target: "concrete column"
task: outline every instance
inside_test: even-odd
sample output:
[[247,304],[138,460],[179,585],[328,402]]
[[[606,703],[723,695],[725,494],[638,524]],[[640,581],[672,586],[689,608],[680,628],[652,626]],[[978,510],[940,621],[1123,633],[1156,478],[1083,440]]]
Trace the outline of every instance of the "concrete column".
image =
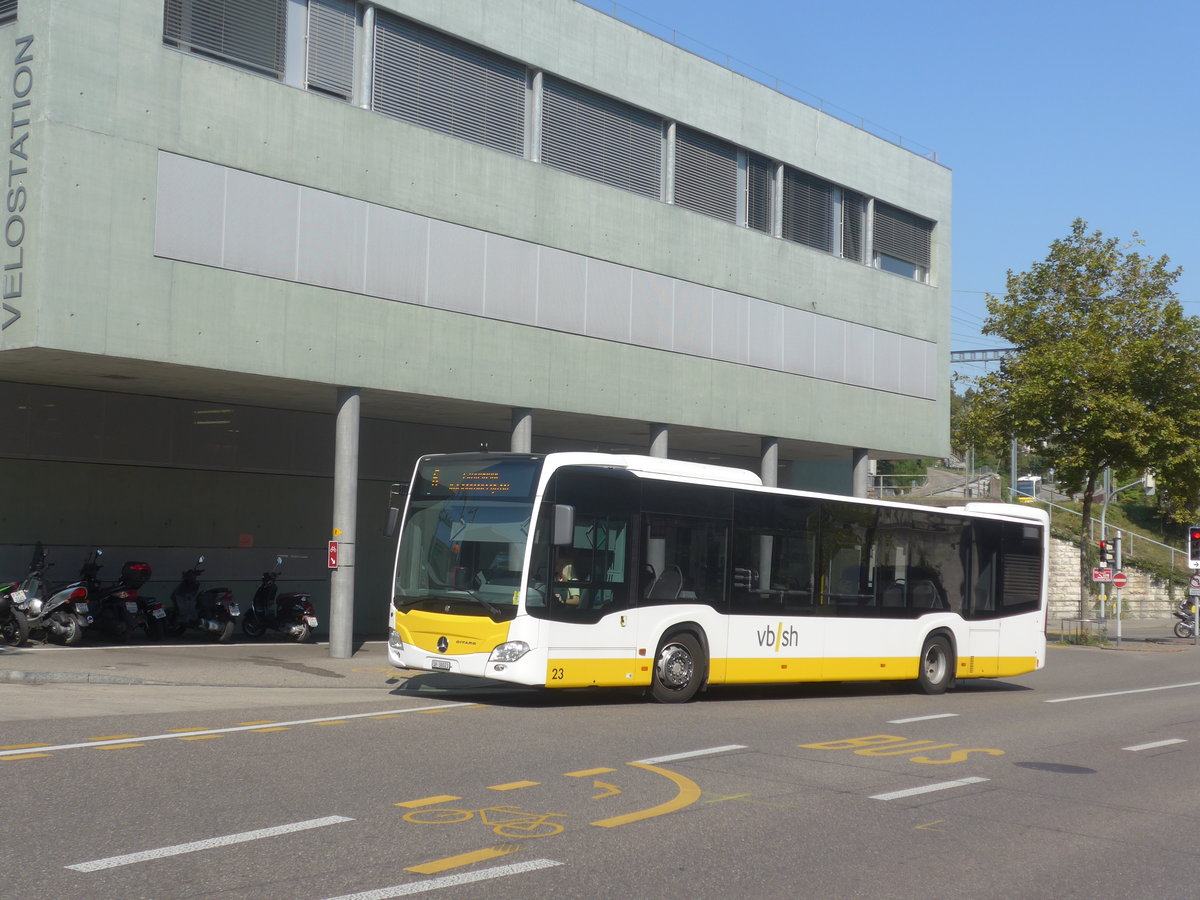
[[668,458],[669,428],[666,424],[651,423],[650,428],[650,443],[647,454],[653,457]]
[[761,437],[760,474],[764,486],[774,487],[778,486],[778,439],[771,437]]
[[331,571],[330,644],[329,655],[334,658],[351,658],[353,651],[355,561],[360,415],[360,391],[356,388],[339,388],[335,432],[334,485],[332,539],[338,541],[338,566]]
[[532,445],[532,410],[527,408],[512,408],[512,430],[510,448],[512,452],[530,453]]
[[865,498],[868,494],[869,476],[869,451],[862,448],[852,448],[852,496]]

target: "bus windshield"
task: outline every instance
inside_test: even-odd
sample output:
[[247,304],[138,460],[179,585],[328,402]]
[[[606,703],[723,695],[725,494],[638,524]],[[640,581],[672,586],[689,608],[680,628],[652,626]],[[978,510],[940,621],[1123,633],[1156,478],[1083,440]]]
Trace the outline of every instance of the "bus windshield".
[[534,458],[442,457],[419,466],[398,550],[394,602],[397,609],[421,609],[509,618],[515,616],[522,566],[532,521],[532,489],[536,482],[538,463]]

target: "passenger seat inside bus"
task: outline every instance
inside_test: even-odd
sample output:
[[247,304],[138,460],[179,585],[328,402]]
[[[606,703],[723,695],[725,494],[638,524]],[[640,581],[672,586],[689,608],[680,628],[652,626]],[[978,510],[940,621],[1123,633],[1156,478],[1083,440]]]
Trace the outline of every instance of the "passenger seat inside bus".
[[647,595],[648,600],[674,600],[678,598],[683,582],[682,572],[678,566],[671,566],[666,568],[660,577],[654,582]]

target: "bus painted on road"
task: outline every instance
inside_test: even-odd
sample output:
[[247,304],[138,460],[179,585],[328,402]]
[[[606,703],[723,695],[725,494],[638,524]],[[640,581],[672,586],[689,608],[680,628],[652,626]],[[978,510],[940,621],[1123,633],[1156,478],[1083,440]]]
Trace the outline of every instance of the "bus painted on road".
[[1046,512],[1013,504],[977,503],[946,509],[766,487],[747,470],[642,456],[573,452],[543,454],[485,453],[422,456],[415,468],[402,516],[389,621],[389,659],[394,666],[552,688],[628,686],[645,689],[661,702],[686,702],[707,685],[833,681],[914,680],[925,693],[942,693],[958,679],[1016,676],[1044,666],[1048,537]]

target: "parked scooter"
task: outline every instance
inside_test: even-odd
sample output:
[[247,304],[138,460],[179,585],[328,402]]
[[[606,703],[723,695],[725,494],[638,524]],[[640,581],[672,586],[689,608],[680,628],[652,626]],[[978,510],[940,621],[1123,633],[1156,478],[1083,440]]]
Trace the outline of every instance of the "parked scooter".
[[310,640],[318,622],[309,594],[297,592],[278,594],[276,581],[283,563],[282,557],[276,557],[275,569],[263,573],[261,584],[255,594],[250,607],[242,617],[242,630],[249,638],[262,638],[268,628],[285,633],[299,643]]
[[1177,609],[1173,611],[1173,615],[1178,619],[1174,627],[1174,633],[1177,637],[1184,638],[1193,637],[1196,618],[1196,603],[1189,598],[1179,602]]
[[240,606],[233,601],[232,591],[224,587],[201,589],[199,579],[204,570],[198,567],[206,560],[202,554],[198,559],[195,567],[182,571],[180,584],[171,593],[172,608],[167,612],[169,622],[168,631],[175,636],[181,635],[189,628],[199,629],[223,644],[232,640],[236,620],[240,614]]
[[150,640],[162,640],[165,614],[160,602],[149,599],[139,604],[138,591],[150,578],[152,571],[150,565],[144,562],[129,561],[123,565],[119,579],[111,585],[103,585],[99,580],[100,559],[104,551],[97,549],[90,553],[80,569],[80,583],[87,588],[96,627],[102,635],[112,641],[122,642],[127,641],[136,627],[144,627]]
[[54,564],[47,562],[45,551],[40,542],[36,546],[27,577],[14,589],[9,590],[8,595],[16,609],[24,615],[30,637],[44,641],[47,637],[69,646],[81,643],[86,628],[93,620],[87,598],[87,587],[79,582],[54,590],[45,579],[45,571]]
[[[0,586],[0,644],[11,646],[18,646],[24,642],[28,635],[28,622],[22,609],[17,606],[13,598],[13,593],[20,590],[18,582]],[[19,594],[24,599],[24,591]]]

